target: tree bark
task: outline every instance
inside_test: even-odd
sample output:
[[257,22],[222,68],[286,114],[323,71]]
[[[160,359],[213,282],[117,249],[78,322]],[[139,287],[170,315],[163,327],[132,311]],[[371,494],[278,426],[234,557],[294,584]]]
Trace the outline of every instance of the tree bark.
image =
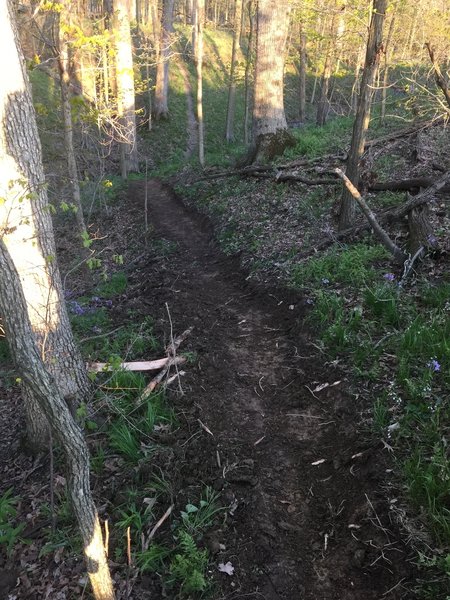
[[60,86],[63,117],[64,133],[64,137],[67,159],[68,174],[72,193],[72,197],[80,238],[86,233],[86,228],[81,201],[81,195],[79,183],[77,166],[73,141],[73,128],[72,113],[70,99],[69,51],[67,42],[64,38],[64,33],[59,30],[59,51],[58,62],[60,77]]
[[4,240],[0,238],[0,310],[12,355],[25,387],[38,404],[41,412],[45,415],[50,425],[52,432],[62,448],[65,456],[68,473],[68,487],[72,504],[82,537],[87,568],[95,599],[100,600],[114,600],[114,593],[104,548],[101,527],[90,489],[89,474],[89,452],[81,430],[74,420],[60,390],[46,369],[33,338],[33,331],[27,313],[28,303],[23,293],[19,276]]
[[243,0],[235,0],[235,9],[233,33],[232,52],[230,69],[230,73],[227,108],[226,127],[225,137],[227,142],[234,141],[234,124],[235,110],[236,88],[236,66],[240,35],[242,8]]
[[134,79],[132,51],[132,44],[127,4],[126,0],[114,0],[115,31],[116,67],[117,94],[118,112],[120,123],[120,129],[118,133],[119,142],[121,147],[121,167],[122,177],[126,178],[129,172],[139,172],[136,136],[136,125]]
[[[41,158],[41,149],[25,64],[18,42],[18,36],[12,21],[13,3],[8,1],[8,9],[0,12],[0,54],[8,57],[8,75],[0,87],[0,161],[3,167],[0,172],[0,234],[20,277],[34,338],[42,358],[62,395],[76,403],[88,397],[89,386],[83,362],[72,336],[57,263],[53,231]],[[25,388],[24,395],[28,438],[31,448],[36,450],[48,447],[48,428],[34,396]]]
[[153,110],[153,115],[156,120],[163,119],[167,119],[169,115],[168,101],[169,81],[169,71],[171,44],[173,40],[173,20],[175,0],[163,0],[163,9],[161,33],[160,53],[157,64],[156,83]]
[[292,137],[288,131],[284,107],[284,65],[285,51],[289,22],[289,6],[287,0],[258,0],[257,11],[256,52],[254,94],[253,119],[252,162],[263,160],[270,160],[276,156],[282,154],[286,147],[293,144]]
[[[357,111],[354,122],[351,145],[347,165],[346,175],[356,188],[359,183],[360,160],[364,152],[365,138],[370,118],[370,107],[373,90],[372,86],[382,50],[382,36],[387,0],[374,0],[373,9],[369,31],[364,70],[362,78],[360,94]],[[341,204],[339,222],[339,231],[347,228],[353,223],[355,212],[355,204],[352,195],[347,188],[344,188]]]
[[254,54],[254,30],[255,18],[253,10],[253,0],[248,0],[249,31],[247,43],[244,83],[245,90],[244,107],[244,121],[243,125],[244,129],[244,143],[248,146],[250,139],[250,125],[249,123],[250,119],[251,89],[250,80]]
[[203,77],[202,73],[203,63],[203,29],[205,13],[205,0],[194,0],[195,10],[195,23],[194,28],[196,31],[196,50],[195,54],[197,75],[197,111],[198,133],[198,154],[200,165],[203,167],[205,163],[204,152],[204,131],[203,108]]
[[303,123],[306,118],[306,65],[307,61],[306,48],[306,34],[304,30],[304,26],[301,21],[299,24],[299,120]]

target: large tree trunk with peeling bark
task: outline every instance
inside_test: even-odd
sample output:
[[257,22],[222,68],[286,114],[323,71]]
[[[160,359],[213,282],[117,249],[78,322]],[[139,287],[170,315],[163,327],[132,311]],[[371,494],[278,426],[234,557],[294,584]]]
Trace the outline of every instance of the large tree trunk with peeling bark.
[[71,500],[82,538],[88,573],[96,600],[114,600],[114,593],[105,551],[100,523],[90,490],[88,449],[81,430],[73,418],[62,394],[44,365],[41,354],[35,343],[31,324],[27,314],[28,304],[23,292],[20,278],[9,252],[4,236],[0,241],[0,310],[11,352],[23,382],[23,386],[36,401],[51,427],[52,433],[64,452],[68,474],[68,487]]
[[284,69],[285,49],[289,23],[289,6],[287,0],[258,0],[257,9],[256,52],[253,115],[253,147],[250,153],[251,157],[250,162],[258,162],[262,160],[270,160],[276,156],[281,155],[286,148],[294,142],[288,130],[284,107]]
[[[347,165],[346,174],[355,187],[359,187],[360,161],[364,152],[365,140],[370,118],[370,110],[373,91],[373,82],[378,66],[382,49],[382,36],[387,0],[374,0],[367,45],[365,62],[356,114],[353,129],[351,145]],[[355,217],[355,202],[350,192],[344,187],[341,203],[339,221],[339,230],[341,231],[351,226]]]
[[118,112],[120,123],[120,128],[118,135],[121,148],[121,169],[122,177],[126,178],[129,172],[139,172],[137,146],[134,77],[132,53],[132,44],[127,4],[127,0],[114,0],[114,11],[116,63],[117,98]]
[[[3,201],[0,205],[0,234],[21,280],[35,342],[42,358],[62,395],[70,402],[78,403],[88,397],[89,385],[84,366],[72,336],[56,259],[54,238],[41,157],[41,150],[34,111],[24,61],[18,43],[18,37],[11,18],[13,14],[12,3],[8,3],[8,9],[0,12],[0,55],[8,57],[8,77],[4,79],[0,89],[0,197]],[[48,446],[48,425],[30,388],[24,388],[24,394],[28,439],[33,450]]]
[[171,46],[173,39],[173,20],[175,0],[163,0],[163,11],[161,33],[160,52],[158,60],[156,76],[156,83],[153,110],[153,115],[156,120],[168,118],[169,114],[168,102],[169,80],[169,70]]

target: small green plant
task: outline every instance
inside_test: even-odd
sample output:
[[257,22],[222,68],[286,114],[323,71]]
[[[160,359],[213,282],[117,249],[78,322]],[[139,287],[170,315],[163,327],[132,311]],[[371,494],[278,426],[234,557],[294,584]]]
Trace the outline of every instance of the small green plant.
[[217,504],[220,495],[210,487],[207,487],[197,506],[191,503],[186,504],[185,510],[181,512],[182,524],[187,533],[195,537],[201,534],[206,529],[212,525],[213,519],[216,514],[224,509]]
[[180,593],[184,596],[197,592],[204,592],[208,586],[206,571],[208,564],[208,554],[207,550],[200,550],[197,545],[193,537],[186,531],[180,530],[177,537],[179,546],[179,550],[175,555],[170,564],[169,571],[168,584],[173,585],[177,582],[180,586]]
[[16,506],[19,501],[19,497],[14,497],[12,488],[9,488],[0,498],[0,547],[4,546],[8,557],[10,557],[13,551],[15,545],[20,539],[20,535],[25,527],[25,522],[15,526],[14,521],[17,516]]
[[140,449],[140,445],[135,431],[132,425],[123,420],[119,420],[110,427],[109,436],[111,447],[116,450],[125,457],[127,461],[133,464],[137,464],[142,457],[142,453]]
[[147,550],[142,551],[137,554],[137,562],[138,566],[142,572],[153,572],[163,569],[167,558],[171,555],[172,551],[170,548],[154,543],[152,543]]
[[123,294],[127,287],[128,283],[125,273],[121,272],[117,272],[112,274],[109,279],[97,287],[98,295],[104,298],[112,298],[118,295]]
[[385,429],[389,424],[390,418],[389,409],[384,399],[378,398],[375,402],[373,408],[373,426],[375,433],[379,435],[384,433]]

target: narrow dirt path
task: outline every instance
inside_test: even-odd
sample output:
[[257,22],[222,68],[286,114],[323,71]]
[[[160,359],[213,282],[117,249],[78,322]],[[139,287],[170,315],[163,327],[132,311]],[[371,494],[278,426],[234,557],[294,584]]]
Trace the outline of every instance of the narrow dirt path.
[[[175,242],[178,246],[157,277],[146,280],[145,268],[135,275],[143,283],[141,289],[151,306],[163,316],[166,301],[177,333],[190,325],[196,326],[189,343],[199,359],[183,382],[187,401],[194,402],[199,420],[213,433],[213,438],[201,427],[188,447],[185,480],[200,478],[222,491],[222,500],[232,506],[225,529],[214,533],[227,550],[217,557],[217,562],[229,560],[235,568],[234,576],[219,575],[223,594],[218,597],[276,600],[358,600],[412,598],[407,589],[411,566],[389,509],[388,492],[380,487],[384,476],[384,447],[356,431],[364,406],[346,392],[346,381],[324,359],[301,331],[303,307],[300,298],[289,298],[286,292],[254,289],[234,261],[222,255],[214,245],[210,227],[197,215],[191,213],[158,180],[147,183],[151,220],[156,236]],[[144,186],[134,182],[129,193],[129,205],[139,213],[143,204]]]

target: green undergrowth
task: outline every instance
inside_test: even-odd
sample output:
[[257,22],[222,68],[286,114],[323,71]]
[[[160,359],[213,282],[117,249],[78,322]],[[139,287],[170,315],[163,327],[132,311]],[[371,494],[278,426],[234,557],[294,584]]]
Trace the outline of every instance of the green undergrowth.
[[[91,449],[91,473],[106,488],[111,488],[112,501],[108,502],[108,519],[113,525],[109,550],[116,563],[126,569],[130,561],[137,572],[150,575],[170,597],[191,598],[203,597],[211,591],[210,556],[203,537],[223,513],[217,493],[200,482],[190,486],[189,493],[176,489],[178,468],[175,463],[175,451],[167,441],[179,428],[178,417],[163,388],[157,388],[151,392],[145,391],[149,378],[147,374],[125,370],[121,363],[139,358],[148,360],[160,356],[160,344],[154,333],[152,319],[130,312],[122,316],[122,325],[118,327],[114,319],[114,310],[119,298],[126,292],[128,283],[124,274],[118,271],[105,282],[101,282],[91,294],[68,301],[73,328],[80,342],[82,353],[87,360],[107,363],[102,371],[90,374],[96,391],[92,405],[80,407],[78,414],[83,420]],[[41,550],[41,555],[60,549],[73,553],[81,551],[79,541],[65,493],[56,498],[56,532],[48,532],[48,540]],[[152,531],[169,506],[172,512],[156,535]],[[173,251],[162,241],[156,250],[160,253]]]
[[331,250],[292,267],[290,284],[304,292],[311,307],[307,319],[316,328],[325,352],[331,357],[351,365],[352,372],[375,391],[372,421],[374,432],[394,446],[405,491],[434,540],[434,552],[429,560],[444,573],[448,566],[450,547],[450,466],[447,443],[449,433],[450,413],[448,394],[450,383],[450,281],[441,279],[432,284],[425,278],[399,285],[399,274],[390,272],[386,253],[382,247],[359,244]]

